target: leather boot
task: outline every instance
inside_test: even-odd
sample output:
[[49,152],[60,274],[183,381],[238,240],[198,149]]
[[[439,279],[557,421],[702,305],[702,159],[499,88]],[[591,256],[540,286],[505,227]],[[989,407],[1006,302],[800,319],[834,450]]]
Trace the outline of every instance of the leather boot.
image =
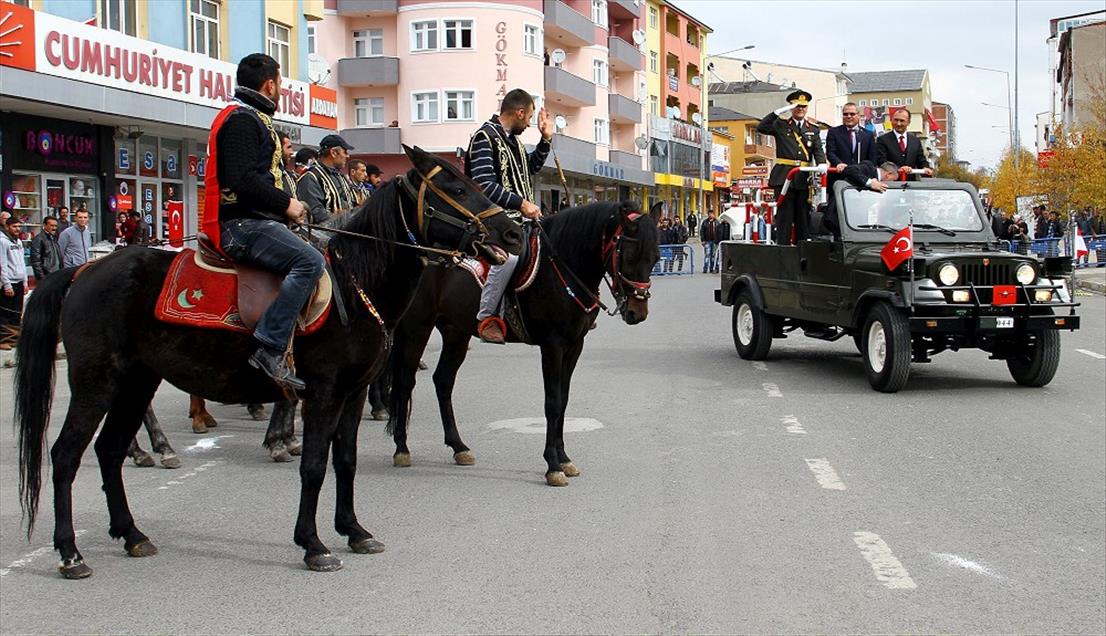
[[270,349],[262,345],[250,357],[248,361],[250,365],[266,374],[271,379],[281,388],[299,391],[305,388],[304,382],[295,376],[289,365],[284,352]]

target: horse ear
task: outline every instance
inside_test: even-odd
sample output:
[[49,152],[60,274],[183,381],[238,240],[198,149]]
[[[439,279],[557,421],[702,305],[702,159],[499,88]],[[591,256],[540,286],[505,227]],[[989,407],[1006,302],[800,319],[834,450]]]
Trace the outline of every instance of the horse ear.
[[413,165],[423,174],[427,173],[435,166],[434,157],[417,146],[412,147],[405,145],[402,145],[404,152]]
[[655,223],[659,223],[662,213],[664,206],[664,201],[656,201],[650,208],[649,216],[652,218]]
[[634,221],[640,214],[640,206],[635,200],[622,200],[619,207],[619,211],[623,220]]

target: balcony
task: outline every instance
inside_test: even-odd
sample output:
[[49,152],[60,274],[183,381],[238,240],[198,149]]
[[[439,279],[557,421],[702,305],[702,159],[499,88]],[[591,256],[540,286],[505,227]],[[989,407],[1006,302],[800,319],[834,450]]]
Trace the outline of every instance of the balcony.
[[744,151],[746,160],[754,160],[759,159],[770,160],[774,160],[776,156],[775,149],[769,146],[758,144],[744,144]]
[[355,148],[354,154],[402,154],[402,148],[400,138],[400,128],[387,128],[356,128],[340,130],[340,135]]
[[610,93],[608,99],[609,117],[612,124],[640,124],[642,121],[642,104],[616,93]]
[[577,48],[591,45],[595,43],[595,25],[590,19],[574,10],[559,0],[544,0],[544,31],[548,42],[550,38],[555,42],[556,46]]
[[545,97],[549,100],[571,107],[594,106],[596,102],[596,87],[594,83],[572,74],[561,68],[550,66],[545,66],[544,71]]
[[610,162],[616,166],[638,170],[642,170],[642,161],[640,156],[634,153],[612,149],[610,152]]
[[338,15],[346,17],[375,17],[383,15],[395,15],[398,10],[398,0],[337,0],[337,11]]
[[609,19],[614,20],[633,19],[641,17],[639,5],[645,3],[632,0],[608,0],[608,7]]
[[[585,160],[589,164],[595,161],[596,157],[596,144],[560,133],[554,133],[552,144],[562,162],[568,163],[569,159],[565,158],[575,158],[574,163],[579,163]],[[548,163],[552,166],[553,158],[551,152]]]
[[343,58],[338,61],[337,72],[337,80],[339,85],[343,87],[371,87],[396,86],[399,82],[399,62],[397,57],[358,57],[356,58]]
[[644,60],[644,56],[637,47],[619,37],[608,36],[609,62],[612,70],[616,72],[631,72],[643,70]]

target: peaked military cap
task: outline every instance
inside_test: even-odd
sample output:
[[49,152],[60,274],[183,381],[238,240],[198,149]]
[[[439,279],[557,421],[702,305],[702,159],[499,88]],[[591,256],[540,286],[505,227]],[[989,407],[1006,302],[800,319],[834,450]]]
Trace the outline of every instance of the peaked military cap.
[[786,99],[788,103],[789,103],[801,106],[808,106],[812,100],[812,95],[808,92],[801,90],[796,90],[788,95]]

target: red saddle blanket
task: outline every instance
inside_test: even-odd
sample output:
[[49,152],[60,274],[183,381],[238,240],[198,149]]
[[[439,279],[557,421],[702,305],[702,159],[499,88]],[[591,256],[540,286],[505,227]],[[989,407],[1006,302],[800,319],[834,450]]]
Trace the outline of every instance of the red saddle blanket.
[[[252,332],[259,317],[275,297],[280,285],[281,276],[250,268],[240,268],[249,271],[249,285],[239,285],[238,270],[215,266],[201,261],[194,250],[186,249],[179,253],[172,262],[155,307],[155,317],[166,323],[205,328]],[[313,333],[322,326],[329,314],[332,289],[329,276],[324,272],[311,299],[297,321],[296,335]],[[244,305],[250,311],[239,311]]]
[[[524,241],[524,248],[519,257],[519,262],[515,269],[511,288],[516,292],[521,292],[530,286],[535,278],[539,267],[540,247],[539,234],[534,230]],[[490,270],[490,265],[483,259],[466,258],[459,265],[471,274],[479,286],[483,287],[486,283]]]

